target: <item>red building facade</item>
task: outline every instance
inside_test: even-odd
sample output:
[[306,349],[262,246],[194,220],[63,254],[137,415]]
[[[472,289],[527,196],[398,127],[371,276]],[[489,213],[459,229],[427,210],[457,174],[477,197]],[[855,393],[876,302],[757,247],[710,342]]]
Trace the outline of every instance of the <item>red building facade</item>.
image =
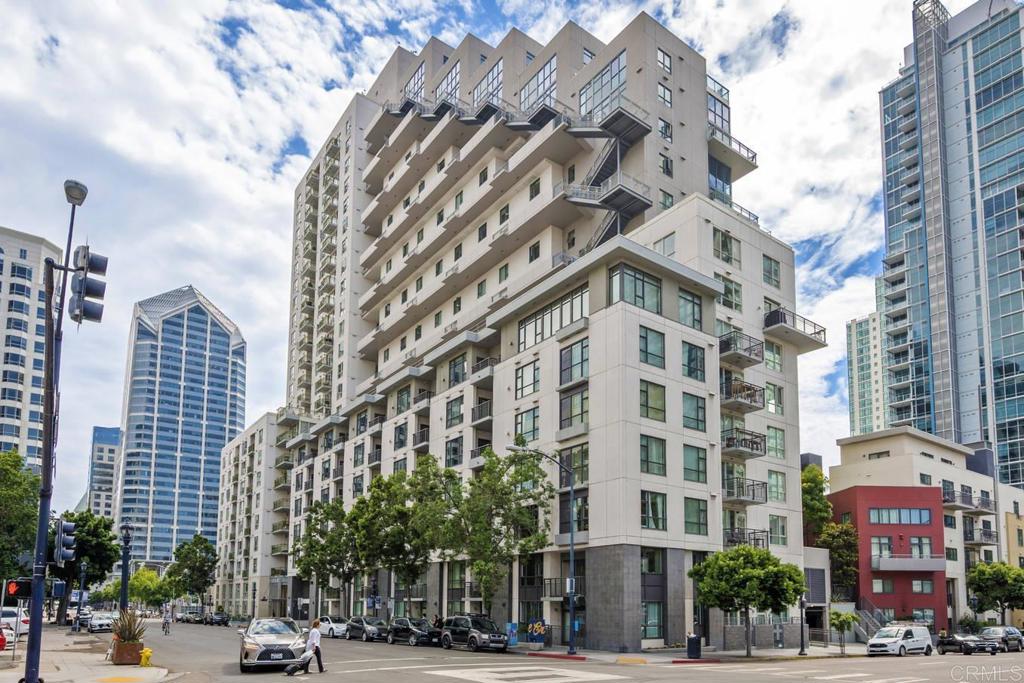
[[943,511],[940,487],[856,486],[828,495],[832,504],[835,522],[851,522],[857,528],[859,536],[859,575],[856,592],[859,608],[873,607],[883,611],[889,619],[931,621],[934,631],[949,629],[946,592]]

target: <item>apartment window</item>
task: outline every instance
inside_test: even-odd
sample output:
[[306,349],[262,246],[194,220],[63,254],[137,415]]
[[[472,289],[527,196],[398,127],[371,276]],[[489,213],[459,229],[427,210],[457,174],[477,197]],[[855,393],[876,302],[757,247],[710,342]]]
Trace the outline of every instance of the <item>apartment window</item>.
[[932,479],[931,475],[924,473],[919,473],[919,479],[921,484],[927,486],[932,486]]
[[694,293],[684,289],[680,289],[678,293],[678,302],[680,323],[689,327],[696,329],[702,329],[702,308],[700,295]]
[[487,224],[483,222],[478,228],[478,241],[483,241],[487,236]]
[[890,594],[894,592],[894,583],[892,579],[872,579],[872,592],[876,594]]
[[415,328],[414,333],[414,340],[418,341],[419,340],[421,339],[422,335],[422,325],[417,324]]
[[415,290],[417,293],[421,291],[423,286],[423,278],[424,277],[420,276],[415,280]]
[[394,449],[399,450],[406,447],[407,443],[407,437],[408,425],[404,423],[396,425],[394,429]]
[[588,422],[589,400],[589,388],[584,387],[560,397],[560,430],[579,425],[583,425]]
[[733,281],[717,273],[713,277],[724,285],[724,290],[722,294],[717,297],[718,303],[723,306],[734,310],[738,312],[742,312],[742,288],[741,284]]
[[518,330],[518,350],[522,351],[542,341],[564,327],[588,315],[589,311],[589,290],[586,285],[565,295],[519,321]]
[[672,73],[672,64],[670,55],[659,48],[657,51],[657,64],[666,72],[670,74]]
[[945,514],[943,516],[944,527],[953,529],[957,528],[956,519],[955,515]]
[[769,543],[773,545],[788,545],[787,517],[776,515],[769,515]]
[[402,254],[403,258],[408,256],[409,251],[410,247],[410,245],[407,241],[407,243],[403,244],[402,250]]
[[657,252],[669,258],[675,257],[675,233],[670,233],[663,238],[654,242],[652,248]]
[[385,273],[389,273],[392,269],[392,259],[388,259],[385,263]]
[[407,385],[398,390],[396,397],[396,413],[400,414],[408,410],[411,406],[411,386]]
[[672,207],[674,203],[674,198],[672,194],[664,190],[659,190],[660,194],[660,198],[659,202],[661,209],[667,209]]
[[705,449],[696,446],[688,445],[684,445],[683,450],[684,480],[702,483],[706,483],[707,479],[707,458]]
[[663,422],[666,420],[665,406],[665,387],[645,380],[640,380],[640,416],[643,417]]
[[957,561],[958,557],[957,547],[945,547],[945,556],[947,560],[952,561]]
[[463,246],[460,242],[460,244],[456,245],[454,249],[454,256],[453,261],[457,261],[461,259],[463,252]]
[[461,189],[454,197],[454,209],[457,213],[462,204],[464,199],[464,194]]
[[[562,464],[572,469],[574,476],[574,483],[578,486],[588,483],[589,474],[589,453],[587,444],[583,444],[564,449],[560,453],[560,457]],[[564,472],[560,472],[560,486],[564,488],[568,486],[568,475]]]
[[449,388],[463,382],[466,378],[466,370],[467,362],[465,353],[449,361]]
[[664,637],[663,633],[663,603],[652,601],[642,601],[641,608],[642,613],[641,636],[644,639],[660,639]]
[[931,525],[931,510],[928,508],[869,508],[869,523],[876,524]]
[[868,460],[873,460],[885,458],[888,458],[890,454],[888,451],[881,452],[869,453],[867,457]]
[[665,440],[659,438],[641,435],[640,440],[640,460],[641,472],[651,474],[664,476],[666,473],[666,444]]
[[539,390],[540,378],[540,372],[539,361],[533,361],[533,362],[517,367],[515,371],[515,398],[519,399],[531,394]]
[[780,304],[776,301],[767,297],[763,297],[763,306],[766,313],[781,308]]
[[509,271],[508,264],[504,264],[498,268],[498,276],[499,284],[503,282],[508,279]]
[[912,593],[921,594],[933,594],[933,580],[929,579],[912,579]]
[[443,158],[437,162],[436,167],[437,172],[440,172],[444,170],[446,164],[446,160]]
[[705,350],[703,347],[683,341],[682,344],[682,371],[684,376],[699,381],[705,381]]
[[659,164],[661,172],[666,176],[670,178],[673,177],[673,162],[671,158],[664,154],[659,153]]
[[437,311],[434,316],[434,326],[439,327],[442,323],[443,315],[441,311]]
[[667,107],[672,107],[672,93],[670,89],[662,83],[657,83],[657,98],[660,103]]
[[780,274],[781,270],[780,264],[777,260],[772,258],[767,255],[763,255],[762,259],[763,273],[763,281],[767,284],[771,285],[777,288],[781,286]]
[[445,466],[450,468],[458,466],[462,464],[463,456],[463,437],[460,436],[453,439],[446,441],[445,448]]
[[486,279],[478,283],[476,288],[477,292],[477,298],[483,297],[486,293]]
[[706,500],[696,498],[684,497],[684,511],[685,533],[699,535],[708,535],[708,505]]
[[401,303],[404,304],[408,301],[408,290],[406,289],[402,291],[401,298]]
[[659,118],[658,121],[658,132],[661,138],[670,143],[672,142],[672,124],[663,119]]
[[706,431],[706,403],[705,398],[687,393],[683,393],[683,427],[701,431]]
[[610,285],[610,297],[609,304],[623,301],[655,313],[661,314],[661,280],[653,276],[625,264],[620,264],[610,269],[609,273]]
[[667,529],[666,506],[666,494],[662,493],[647,491],[641,491],[641,527],[645,529],[650,529],[663,531]]
[[463,397],[460,396],[450,400],[446,403],[446,428],[450,428],[463,422]]
[[772,383],[765,383],[765,403],[767,411],[772,414],[779,415],[784,415],[783,400],[783,387]]
[[416,237],[417,244],[421,243],[423,241],[424,237],[424,230],[425,229],[421,228],[417,230]]
[[407,458],[401,458],[395,460],[393,464],[393,472],[403,472],[407,471]]
[[768,470],[768,500],[775,502],[785,502],[787,497],[786,486],[786,480],[784,472]]
[[[365,462],[365,444],[361,443],[354,446],[353,457],[353,466],[357,467],[362,466]],[[297,478],[296,488],[301,488],[301,472],[299,480]]]
[[499,224],[503,224],[507,222],[509,218],[509,206],[510,205],[506,204],[499,209]]
[[532,180],[529,186],[529,199],[532,200],[540,194],[540,178],[536,178]]
[[1017,538],[1017,542],[1018,546],[1024,547],[1024,529],[1017,528],[1016,532]]
[[588,376],[589,372],[589,339],[584,339],[565,348],[560,351],[560,384],[566,384]]
[[764,361],[765,365],[768,369],[781,372],[783,368],[782,346],[777,343],[766,340],[764,343]]
[[926,558],[931,557],[932,549],[931,538],[927,536],[912,536],[909,543],[912,557],[919,558]]
[[539,439],[539,408],[535,407],[530,409],[520,412],[515,415],[515,430],[517,435],[522,435],[527,442]]
[[441,210],[437,212],[435,220],[436,220],[436,225],[441,225],[444,221],[444,209],[441,209]]
[[573,164],[568,167],[566,175],[566,184],[573,184],[575,180],[575,165]]
[[461,310],[461,297],[456,297],[453,301],[453,314],[458,314]]
[[640,362],[661,368],[665,368],[665,338],[664,334],[640,325]]
[[740,241],[724,231],[714,227],[713,232],[713,252],[715,257],[726,263],[737,266],[741,266],[741,245]]
[[529,247],[528,256],[528,261],[531,263],[539,259],[540,257],[540,242],[536,242]]
[[435,263],[435,275],[439,277],[442,273],[443,269],[443,260],[440,260]]
[[593,60],[595,55],[592,51],[585,47],[582,48],[583,52],[583,64],[589,64]]

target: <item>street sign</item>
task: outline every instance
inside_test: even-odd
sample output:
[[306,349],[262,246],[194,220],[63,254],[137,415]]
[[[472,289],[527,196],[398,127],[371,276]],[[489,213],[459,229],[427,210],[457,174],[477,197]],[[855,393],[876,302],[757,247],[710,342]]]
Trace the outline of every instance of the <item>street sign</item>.
[[566,577],[566,594],[569,595],[575,593],[575,577]]

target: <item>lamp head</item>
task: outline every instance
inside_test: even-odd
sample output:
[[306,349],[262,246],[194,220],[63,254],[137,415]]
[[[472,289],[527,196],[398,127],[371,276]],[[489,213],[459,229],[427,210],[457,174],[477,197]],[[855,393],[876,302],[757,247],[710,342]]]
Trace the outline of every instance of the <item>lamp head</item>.
[[126,542],[130,542],[134,528],[129,522],[125,522],[120,525],[120,529],[122,537]]
[[69,203],[75,206],[81,206],[85,200],[88,192],[87,187],[82,183],[73,179],[69,179],[64,182],[64,189],[66,198]]

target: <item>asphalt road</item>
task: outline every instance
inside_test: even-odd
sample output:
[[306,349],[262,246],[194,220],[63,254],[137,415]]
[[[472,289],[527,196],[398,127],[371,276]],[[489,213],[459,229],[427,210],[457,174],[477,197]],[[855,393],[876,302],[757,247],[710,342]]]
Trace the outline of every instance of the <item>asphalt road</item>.
[[[1024,653],[1001,654],[995,657],[954,655],[896,658],[809,659],[796,661],[772,661],[768,659],[740,663],[668,665],[630,665],[601,662],[575,662],[528,657],[514,654],[470,653],[466,651],[326,639],[322,641],[326,673],[317,675],[315,661],[310,674],[292,679],[328,683],[580,683],[598,682],[635,683],[670,681],[708,681],[714,683],[732,683],[745,680],[770,681],[774,679],[818,683],[874,683],[977,682],[1024,683]],[[145,644],[154,650],[153,663],[184,675],[177,680],[188,683],[283,681],[286,677],[280,669],[241,674],[238,668],[238,639],[236,628],[174,624],[171,636],[162,636],[159,622],[153,621]]]

